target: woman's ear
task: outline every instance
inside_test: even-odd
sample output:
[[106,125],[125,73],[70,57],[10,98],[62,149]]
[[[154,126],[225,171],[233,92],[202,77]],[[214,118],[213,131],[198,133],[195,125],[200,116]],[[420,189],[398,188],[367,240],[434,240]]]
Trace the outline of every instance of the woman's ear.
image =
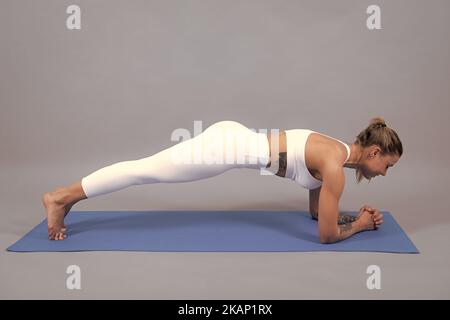
[[376,145],[372,147],[369,153],[369,158],[374,158],[376,155],[381,153],[381,148],[378,146]]

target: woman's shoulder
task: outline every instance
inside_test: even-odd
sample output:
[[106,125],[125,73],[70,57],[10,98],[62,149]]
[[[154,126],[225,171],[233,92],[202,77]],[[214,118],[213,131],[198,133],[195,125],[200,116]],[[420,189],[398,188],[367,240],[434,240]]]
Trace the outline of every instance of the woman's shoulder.
[[309,161],[314,168],[319,172],[321,177],[324,170],[332,168],[341,168],[343,171],[343,167],[348,155],[348,150],[344,143],[337,139],[316,131],[311,130],[305,149],[305,156],[307,163]]

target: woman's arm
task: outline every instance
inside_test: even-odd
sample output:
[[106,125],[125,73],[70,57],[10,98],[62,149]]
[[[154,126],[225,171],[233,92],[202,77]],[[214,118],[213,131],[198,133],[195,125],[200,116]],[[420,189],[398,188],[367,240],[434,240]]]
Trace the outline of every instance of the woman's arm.
[[359,218],[354,216],[346,214],[339,214],[338,219],[338,225],[340,225],[353,222],[357,220]]
[[323,184],[322,184],[319,198],[318,215],[319,238],[321,243],[333,243],[347,238],[358,232],[365,230],[365,225],[361,223],[360,219],[340,225],[337,224],[339,213],[338,203],[344,189],[345,177],[342,167],[334,165],[330,165],[322,171]]
[[[321,186],[317,188],[309,190],[309,211],[311,216],[313,220],[318,220],[318,215],[319,199],[321,188]],[[338,217],[338,223],[339,225],[348,223],[357,220],[357,217],[351,215],[345,214],[340,214],[339,212]]]
[[318,219],[318,212],[319,198],[321,189],[321,185],[319,188],[309,190],[309,211],[311,215],[312,218],[316,220]]

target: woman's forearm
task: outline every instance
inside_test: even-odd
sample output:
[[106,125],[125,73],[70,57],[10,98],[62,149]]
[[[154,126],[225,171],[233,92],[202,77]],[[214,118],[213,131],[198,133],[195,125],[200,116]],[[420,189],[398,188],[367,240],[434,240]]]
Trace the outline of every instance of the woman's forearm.
[[341,225],[348,223],[349,223],[353,222],[357,220],[357,217],[355,216],[350,215],[346,214],[339,214],[338,220],[338,224]]
[[347,238],[351,236],[356,233],[360,232],[364,230],[357,219],[355,221],[337,225],[337,230],[335,235],[331,237],[328,237],[326,241],[322,241],[322,243],[333,243],[338,242]]
[[[346,214],[339,214],[337,223],[340,225],[345,224],[351,222],[353,222],[357,220],[357,217],[355,216],[350,215]],[[311,218],[314,220],[318,220],[318,214],[315,212],[311,212]]]
[[335,242],[343,240],[355,234],[356,233],[363,231],[363,229],[358,220],[359,219],[355,219],[353,222],[349,222],[342,224],[338,225],[338,236]]

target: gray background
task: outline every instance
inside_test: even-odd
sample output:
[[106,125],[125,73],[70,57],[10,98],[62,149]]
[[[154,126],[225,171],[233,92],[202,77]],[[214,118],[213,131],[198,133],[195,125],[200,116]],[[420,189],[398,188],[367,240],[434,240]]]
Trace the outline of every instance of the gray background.
[[[422,253],[418,255],[370,253],[161,253],[106,252],[18,254],[0,251],[0,298],[89,298],[208,299],[399,298],[450,298],[449,263],[450,218],[447,203],[449,116],[450,41],[450,1],[419,1],[255,1],[162,1],[34,1],[0,0],[0,7],[0,178],[0,247],[6,249],[45,217],[40,197],[45,192],[73,182],[101,167],[120,161],[142,158],[172,145],[170,134],[176,128],[193,129],[193,120],[202,120],[205,128],[218,120],[236,120],[252,128],[309,128],[351,143],[372,117],[381,115],[401,137],[405,151],[397,166],[389,170],[387,176],[356,185],[353,170],[346,169],[346,187],[340,203],[340,210],[356,210],[365,203],[391,212]],[[261,177],[256,170],[232,170],[218,177],[189,183],[135,186],[118,192],[80,202],[71,210],[174,210],[178,209],[219,210],[308,210],[308,192],[289,180],[276,177]],[[66,290],[66,266],[78,264],[82,271],[82,291]],[[82,30],[66,30],[66,7],[77,3],[82,9]],[[381,8],[382,30],[369,31],[365,24],[367,6],[377,3]],[[382,290],[366,289],[366,267],[372,264],[380,265],[382,273]]]

